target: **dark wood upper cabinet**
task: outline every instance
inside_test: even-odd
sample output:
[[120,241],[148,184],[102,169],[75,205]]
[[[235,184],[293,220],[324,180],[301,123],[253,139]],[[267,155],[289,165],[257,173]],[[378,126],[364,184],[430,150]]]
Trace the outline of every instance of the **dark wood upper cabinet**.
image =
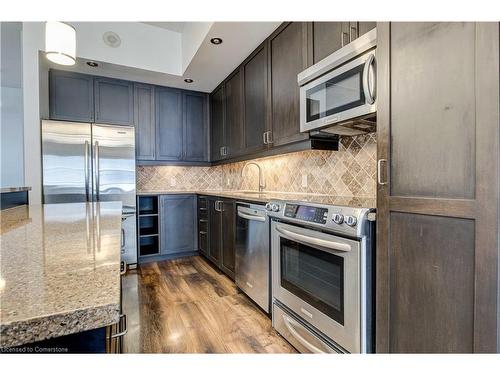
[[377,23],[377,153],[382,172],[377,190],[376,352],[443,353],[496,352],[500,349],[498,300],[499,296],[498,249],[499,173],[499,23],[440,22]]
[[243,64],[244,84],[244,104],[245,152],[255,152],[266,148],[267,146],[264,141],[264,134],[268,129],[267,93],[268,67],[268,62],[267,43],[263,43]]
[[183,98],[184,131],[184,152],[183,161],[207,161],[208,157],[207,150],[208,144],[207,140],[208,124],[208,101],[207,94],[195,92],[184,92]]
[[107,78],[97,76],[94,80],[95,104],[95,122],[102,123],[120,125],[134,125],[134,92],[132,82]]
[[217,161],[224,158],[222,150],[226,143],[225,131],[224,116],[225,101],[224,94],[224,86],[220,85],[210,96],[210,128],[211,132],[210,137],[210,161]]
[[222,238],[221,261],[221,269],[230,277],[234,280],[235,274],[235,245],[236,229],[235,225],[236,219],[236,205],[234,200],[224,199],[220,205],[222,210],[221,216],[222,228],[223,228],[221,238]]
[[240,69],[238,69],[225,81],[225,122],[226,144],[223,146],[226,146],[225,154],[229,157],[235,156],[241,153],[244,147],[243,107],[242,109],[243,92],[242,91],[243,87],[242,74]]
[[376,22],[366,22],[347,21],[343,22],[311,22],[312,44],[312,60],[310,64],[316,63],[354,40],[372,29],[376,27]]
[[94,122],[94,84],[92,76],[70,72],[50,70],[49,75],[49,106],[50,118],[54,120],[64,120],[90,122]]
[[346,37],[345,22],[312,22],[312,43],[313,59],[312,63],[316,63],[342,47],[343,43],[345,43]]
[[369,21],[365,21],[363,22],[358,22],[358,37],[361,36],[366,33],[375,28],[376,28],[376,22]]
[[136,146],[136,159],[141,160],[155,160],[155,141],[156,137],[155,130],[155,104],[154,85],[134,84],[135,126]]
[[177,161],[182,160],[183,146],[183,126],[182,103],[182,90],[162,87],[156,87],[156,160],[163,160]]
[[299,105],[300,101],[299,88],[296,75],[306,68],[308,64],[307,39],[307,22],[292,22],[281,26],[269,39],[270,87],[270,108],[272,115],[272,137],[273,147],[303,140],[308,138],[308,133],[300,133],[300,116]]

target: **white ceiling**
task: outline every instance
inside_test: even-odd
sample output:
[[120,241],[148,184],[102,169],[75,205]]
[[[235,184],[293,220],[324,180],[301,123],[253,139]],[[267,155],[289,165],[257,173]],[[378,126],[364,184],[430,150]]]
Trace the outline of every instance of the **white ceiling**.
[[180,33],[182,33],[184,29],[187,22],[142,22],[149,25],[154,26],[168,30]]
[[[82,55],[77,44],[78,63],[70,68],[48,63],[49,67],[142,82],[205,92],[211,92],[224,79],[258,46],[279,26],[281,22],[216,22],[212,23],[190,22],[153,22],[155,27],[151,27],[141,22],[130,22],[130,27],[126,28],[126,23],[96,23],[94,28],[90,22],[85,25],[77,25],[77,31],[85,42],[80,42]],[[116,30],[122,39],[121,47],[115,49],[104,47],[100,32],[90,32],[90,30]],[[161,41],[168,39],[171,35],[177,35],[180,41],[180,54]],[[222,45],[213,45],[209,40],[215,37],[223,38]],[[85,64],[89,59],[99,63],[98,68],[91,68]],[[178,69],[162,69],[174,61]],[[191,78],[194,82],[190,84],[184,82],[184,78]],[[174,28],[183,30],[178,35]],[[144,30],[135,30],[142,25]],[[40,35],[44,35],[40,29]]]

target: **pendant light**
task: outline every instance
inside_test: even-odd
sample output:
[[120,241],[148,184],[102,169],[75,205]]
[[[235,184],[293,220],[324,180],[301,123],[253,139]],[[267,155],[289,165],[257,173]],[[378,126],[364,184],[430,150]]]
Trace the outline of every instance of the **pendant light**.
[[76,61],[76,32],[74,28],[66,23],[50,21],[45,24],[45,51],[47,59],[57,64],[64,65],[74,65]]

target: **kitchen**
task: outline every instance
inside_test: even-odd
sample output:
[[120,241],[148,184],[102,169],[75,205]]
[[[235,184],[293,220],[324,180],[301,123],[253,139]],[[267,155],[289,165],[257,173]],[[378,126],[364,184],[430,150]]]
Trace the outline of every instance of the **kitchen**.
[[[62,350],[71,353],[294,353],[500,353],[499,154],[500,48],[499,22],[311,21],[277,22],[2,22],[2,102],[13,102],[2,111],[2,123],[18,124],[2,128],[1,290],[0,345],[3,353]],[[168,42],[172,48],[147,50],[148,46]]]

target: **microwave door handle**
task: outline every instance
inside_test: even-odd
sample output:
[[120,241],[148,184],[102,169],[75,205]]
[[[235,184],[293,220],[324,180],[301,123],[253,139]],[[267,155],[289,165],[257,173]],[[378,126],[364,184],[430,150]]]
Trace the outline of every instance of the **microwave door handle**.
[[376,79],[374,74],[373,77],[373,84],[371,84],[369,76],[370,74],[370,70],[371,66],[375,63],[375,58],[374,54],[371,54],[364,64],[362,77],[363,89],[364,95],[367,103],[372,105],[375,101],[375,84],[374,80]]
[[238,216],[245,219],[250,220],[258,221],[263,222],[267,221],[266,220],[266,218],[261,216],[253,215],[249,215],[242,212],[238,212]]
[[292,335],[294,337],[302,344],[307,348],[313,353],[319,353],[323,354],[327,353],[323,351],[314,345],[309,342],[297,332],[293,326],[294,323],[288,316],[284,315],[282,317],[285,324],[288,330]]
[[326,240],[318,238],[311,237],[306,235],[294,232],[280,227],[276,227],[276,230],[282,234],[292,239],[305,244],[327,248],[333,250],[345,252],[349,252],[351,250],[351,246],[347,244],[334,241]]

